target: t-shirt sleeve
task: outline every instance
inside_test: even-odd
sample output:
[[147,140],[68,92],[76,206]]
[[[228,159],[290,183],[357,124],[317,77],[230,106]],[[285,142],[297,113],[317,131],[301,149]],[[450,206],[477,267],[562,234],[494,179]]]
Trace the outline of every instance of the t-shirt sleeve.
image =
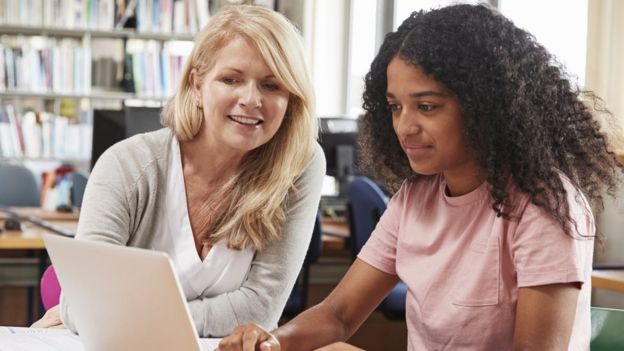
[[396,275],[396,249],[400,219],[408,185],[405,183],[391,199],[385,212],[384,212],[369,239],[358,254],[358,258],[370,265],[386,273]]
[[590,207],[582,195],[568,183],[566,185],[571,217],[577,224],[572,223],[570,227],[571,231],[570,235],[566,234],[557,221],[541,208],[529,202],[520,220],[511,243],[511,246],[519,287],[524,287],[563,283],[578,283],[580,289],[581,285],[590,279],[595,231],[593,216]]

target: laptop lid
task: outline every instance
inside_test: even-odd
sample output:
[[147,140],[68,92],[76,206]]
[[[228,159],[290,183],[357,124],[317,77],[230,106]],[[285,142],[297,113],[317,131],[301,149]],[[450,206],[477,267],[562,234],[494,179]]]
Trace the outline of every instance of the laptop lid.
[[165,253],[104,243],[78,240],[48,234],[43,236],[46,247],[53,264],[79,334],[84,346],[87,351],[110,350],[201,350],[197,333],[192,321],[178,281],[170,260]]

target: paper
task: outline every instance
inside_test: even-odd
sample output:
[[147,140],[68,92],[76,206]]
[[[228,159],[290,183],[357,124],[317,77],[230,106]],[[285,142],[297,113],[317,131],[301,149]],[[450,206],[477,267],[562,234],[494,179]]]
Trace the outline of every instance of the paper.
[[66,329],[45,329],[17,327],[0,327],[0,351],[55,351],[61,350],[68,351],[84,351],[83,347],[78,336]]
[[[61,350],[66,351],[85,351],[80,340],[79,336],[66,329],[49,329],[16,327],[0,327],[0,351],[57,351]],[[206,338],[198,340],[203,351],[212,351],[218,347],[219,339]]]

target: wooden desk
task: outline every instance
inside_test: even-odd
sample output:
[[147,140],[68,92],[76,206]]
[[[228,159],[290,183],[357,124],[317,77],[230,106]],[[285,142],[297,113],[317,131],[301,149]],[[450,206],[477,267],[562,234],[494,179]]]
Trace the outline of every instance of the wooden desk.
[[350,231],[348,223],[345,218],[331,218],[323,217],[322,220],[321,225],[323,248],[323,255],[336,256],[350,255],[350,252],[347,252],[347,245],[350,235]]
[[[17,252],[17,250],[26,250],[27,257],[36,257],[38,260],[38,278],[40,279],[47,265],[47,254],[45,250],[45,246],[42,235],[51,232],[27,221],[22,221],[23,230],[19,230],[3,231],[0,235],[0,248],[3,252],[2,257],[4,257],[4,251],[8,257],[24,257],[22,253]],[[78,220],[78,213],[62,213],[54,211],[48,211],[38,208],[11,208],[11,210],[21,216],[28,217],[33,217],[44,220],[46,223],[63,230],[74,233],[76,231]],[[34,301],[39,299],[36,294],[36,286],[27,286],[26,289],[26,324],[30,325],[33,321],[41,316],[44,310],[40,303],[36,305],[40,306],[36,310]],[[4,229],[4,221],[11,216],[3,212],[0,212],[0,226]],[[8,294],[15,294],[14,291]],[[13,250],[15,252],[7,252]]]
[[[50,221],[54,222],[59,221],[78,221],[79,215],[79,211],[75,211],[70,213],[59,212],[55,211],[47,210],[37,207],[12,207],[11,210],[22,216],[30,216],[38,218],[46,221]],[[3,212],[0,212],[0,220],[9,218],[9,215]]]
[[594,270],[592,273],[592,288],[605,289],[624,293],[624,270]]
[[[23,231],[16,230],[8,231],[3,231],[0,235],[0,249],[26,249],[43,250],[45,247],[42,236],[44,233],[48,233],[50,231],[25,222]],[[75,232],[77,227],[77,221],[73,220],[68,220],[60,221],[54,221],[54,226],[71,232]],[[4,227],[4,220],[0,218],[0,226]]]
[[[21,231],[16,230],[12,231],[3,231],[0,235],[0,249],[30,249],[39,250],[46,249],[41,235],[50,231],[27,222],[23,222],[24,229]],[[42,219],[60,229],[75,233],[77,226],[79,212],[66,213],[44,210],[40,208],[26,207],[16,207],[10,209],[22,216],[30,216]],[[4,227],[4,220],[10,217],[7,213],[0,212],[0,226]]]

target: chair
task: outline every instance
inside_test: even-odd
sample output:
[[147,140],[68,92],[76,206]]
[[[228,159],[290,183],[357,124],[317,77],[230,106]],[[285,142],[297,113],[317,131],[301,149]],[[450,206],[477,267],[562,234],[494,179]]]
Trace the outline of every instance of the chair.
[[59,304],[61,289],[59,282],[54,269],[52,265],[49,265],[43,274],[40,283],[40,294],[42,301],[43,306],[46,311],[55,306]]
[[[349,199],[349,219],[351,231],[351,238],[352,256],[354,260],[361,249],[369,238],[381,216],[386,209],[389,200],[378,185],[367,177],[360,176],[354,178],[348,186],[347,195]],[[382,302],[378,308],[387,318],[395,320],[400,320],[405,318],[405,307],[407,288],[403,282],[399,282]]]
[[72,206],[80,207],[82,202],[83,197],[87,182],[87,176],[79,172],[74,172],[72,175],[72,181],[71,198]]
[[591,309],[591,337],[590,348],[592,351],[615,350],[624,350],[624,310],[593,307]]
[[0,204],[7,206],[17,206],[36,207],[40,206],[40,195],[39,184],[34,173],[24,166],[3,164],[0,164]]
[[320,214],[317,214],[317,216],[310,243],[302,267],[301,278],[295,284],[288,299],[285,307],[282,316],[288,318],[292,318],[303,311],[307,303],[307,301],[309,286],[310,266],[317,261],[320,255],[322,244],[321,235],[322,235]]

